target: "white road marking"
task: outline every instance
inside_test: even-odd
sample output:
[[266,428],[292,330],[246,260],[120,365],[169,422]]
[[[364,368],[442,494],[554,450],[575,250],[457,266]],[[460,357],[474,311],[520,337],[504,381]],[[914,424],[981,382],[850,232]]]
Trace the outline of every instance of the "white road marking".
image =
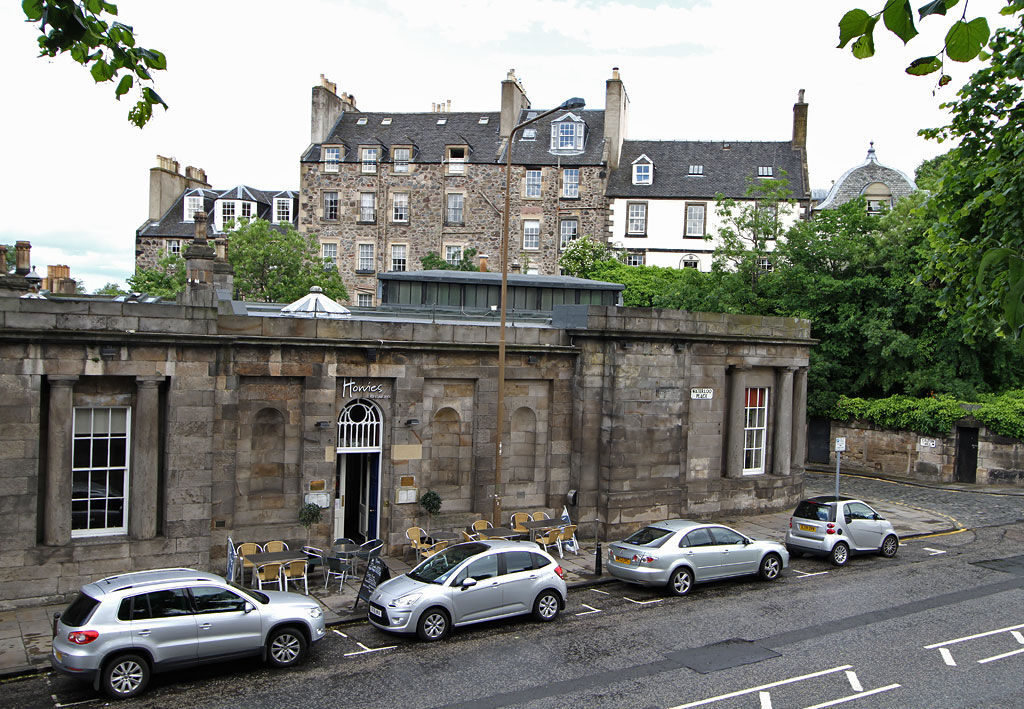
[[726,694],[699,701],[673,707],[670,709],[688,709],[713,703],[719,701],[753,693],[779,686],[793,683],[834,673],[851,669],[852,665],[843,665],[837,667],[784,680]]
[[94,699],[83,700],[77,702],[63,703],[57,702],[57,699],[55,695],[50,695],[53,697],[55,704],[54,703],[55,708],[59,709],[65,707],[77,706],[78,705],[90,703],[94,703],[98,700]]
[[896,684],[886,686],[852,695],[828,702],[818,704],[807,707],[804,709],[821,709],[841,704],[868,696],[882,693],[899,687],[902,685]]
[[864,691],[863,687],[860,682],[855,671],[851,670],[847,670],[846,674],[852,690],[859,693]]
[[638,605],[644,605],[648,604],[657,603],[662,601],[665,599],[660,598],[643,601],[635,600],[624,596],[624,599]]
[[331,628],[333,629],[331,630],[338,635],[345,638],[348,638],[349,636],[342,632],[336,629]]
[[590,610],[574,614],[577,616],[589,614],[603,612],[599,609],[597,609],[584,603],[580,605]]
[[803,578],[821,575],[826,575],[829,573],[828,571],[816,572],[813,573],[800,571],[795,569],[791,569],[794,573],[798,574],[802,578]]
[[1024,628],[1024,623],[1016,625],[968,636],[962,637],[925,646],[923,649],[935,649],[941,647],[967,641]]
[[978,664],[982,664],[1006,658],[1012,656],[1024,653],[1024,648],[1004,653],[984,659],[978,660]]
[[950,652],[948,648],[942,647],[939,650],[945,664],[949,666],[957,666],[957,665]]
[[358,651],[347,653],[346,652],[344,656],[348,657],[358,655],[374,652],[388,650],[393,649],[397,646],[389,646],[377,648],[369,648],[362,643],[357,641],[357,645],[364,649]]
[[590,591],[605,595],[611,595],[610,592],[605,591],[597,589],[591,588]]
[[1011,635],[1021,644],[1024,644],[1024,635],[1019,631],[1015,630],[1011,631]]
[[772,709],[772,704],[771,700],[770,693],[766,691],[759,692],[760,704],[760,709]]
[[938,555],[948,553],[944,550],[941,550],[927,547],[923,547],[924,550],[929,552],[930,556],[934,555]]

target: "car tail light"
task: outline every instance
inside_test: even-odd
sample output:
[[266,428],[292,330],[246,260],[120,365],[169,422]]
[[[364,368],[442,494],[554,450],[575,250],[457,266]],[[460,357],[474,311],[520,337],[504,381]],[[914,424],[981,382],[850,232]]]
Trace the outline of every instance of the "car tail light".
[[73,643],[79,645],[86,645],[98,638],[99,632],[92,630],[85,631],[74,631],[69,633],[68,640]]
[[658,558],[648,555],[634,555],[632,559],[635,562],[639,564],[647,563],[651,563],[655,562]]
[[828,523],[827,526],[826,534],[835,534],[836,532],[834,523]]
[[793,518],[791,517],[789,521],[789,528],[792,528],[793,524]]
[[554,571],[559,577],[560,578],[564,580],[565,576],[565,574],[563,568],[559,565],[557,565]]

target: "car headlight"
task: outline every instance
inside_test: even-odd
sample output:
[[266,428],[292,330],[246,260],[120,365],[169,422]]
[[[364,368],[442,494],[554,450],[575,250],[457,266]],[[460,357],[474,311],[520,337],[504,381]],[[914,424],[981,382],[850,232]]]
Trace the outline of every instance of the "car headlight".
[[311,618],[315,619],[320,618],[323,614],[322,609],[318,606],[309,608],[309,614]]
[[423,593],[415,592],[417,593],[411,593],[394,600],[390,605],[393,607],[409,607],[420,599]]

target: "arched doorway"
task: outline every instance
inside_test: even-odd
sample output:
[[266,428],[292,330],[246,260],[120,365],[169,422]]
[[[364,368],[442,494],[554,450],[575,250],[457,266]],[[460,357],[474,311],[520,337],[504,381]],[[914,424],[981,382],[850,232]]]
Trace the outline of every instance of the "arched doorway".
[[380,463],[383,429],[381,412],[372,402],[356,400],[346,404],[339,417],[334,513],[334,538],[347,537],[358,541],[378,538],[380,496]]

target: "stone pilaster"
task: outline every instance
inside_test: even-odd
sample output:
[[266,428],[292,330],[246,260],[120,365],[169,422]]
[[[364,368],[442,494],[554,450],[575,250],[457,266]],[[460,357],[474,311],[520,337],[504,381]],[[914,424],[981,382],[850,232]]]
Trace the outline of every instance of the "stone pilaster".
[[152,379],[139,377],[137,381],[137,395],[134,422],[131,483],[128,528],[131,539],[150,539],[157,535],[158,460],[160,419],[159,404],[159,385],[163,378]]
[[793,433],[793,403],[794,375],[795,367],[785,367],[777,372],[777,376],[774,436],[774,450],[772,471],[775,475],[786,476],[791,473],[792,441]]
[[743,459],[744,443],[746,378],[751,366],[735,365],[730,370],[730,384],[727,420],[725,464],[725,472],[727,478],[741,478],[743,474]]
[[48,381],[50,388],[47,439],[47,458],[44,518],[44,544],[57,546],[69,543],[71,538],[72,446],[73,388],[78,376],[49,376]]
[[804,470],[806,461],[807,399],[807,383],[808,371],[807,367],[800,367],[795,370],[794,380],[793,403],[792,448],[791,471]]

